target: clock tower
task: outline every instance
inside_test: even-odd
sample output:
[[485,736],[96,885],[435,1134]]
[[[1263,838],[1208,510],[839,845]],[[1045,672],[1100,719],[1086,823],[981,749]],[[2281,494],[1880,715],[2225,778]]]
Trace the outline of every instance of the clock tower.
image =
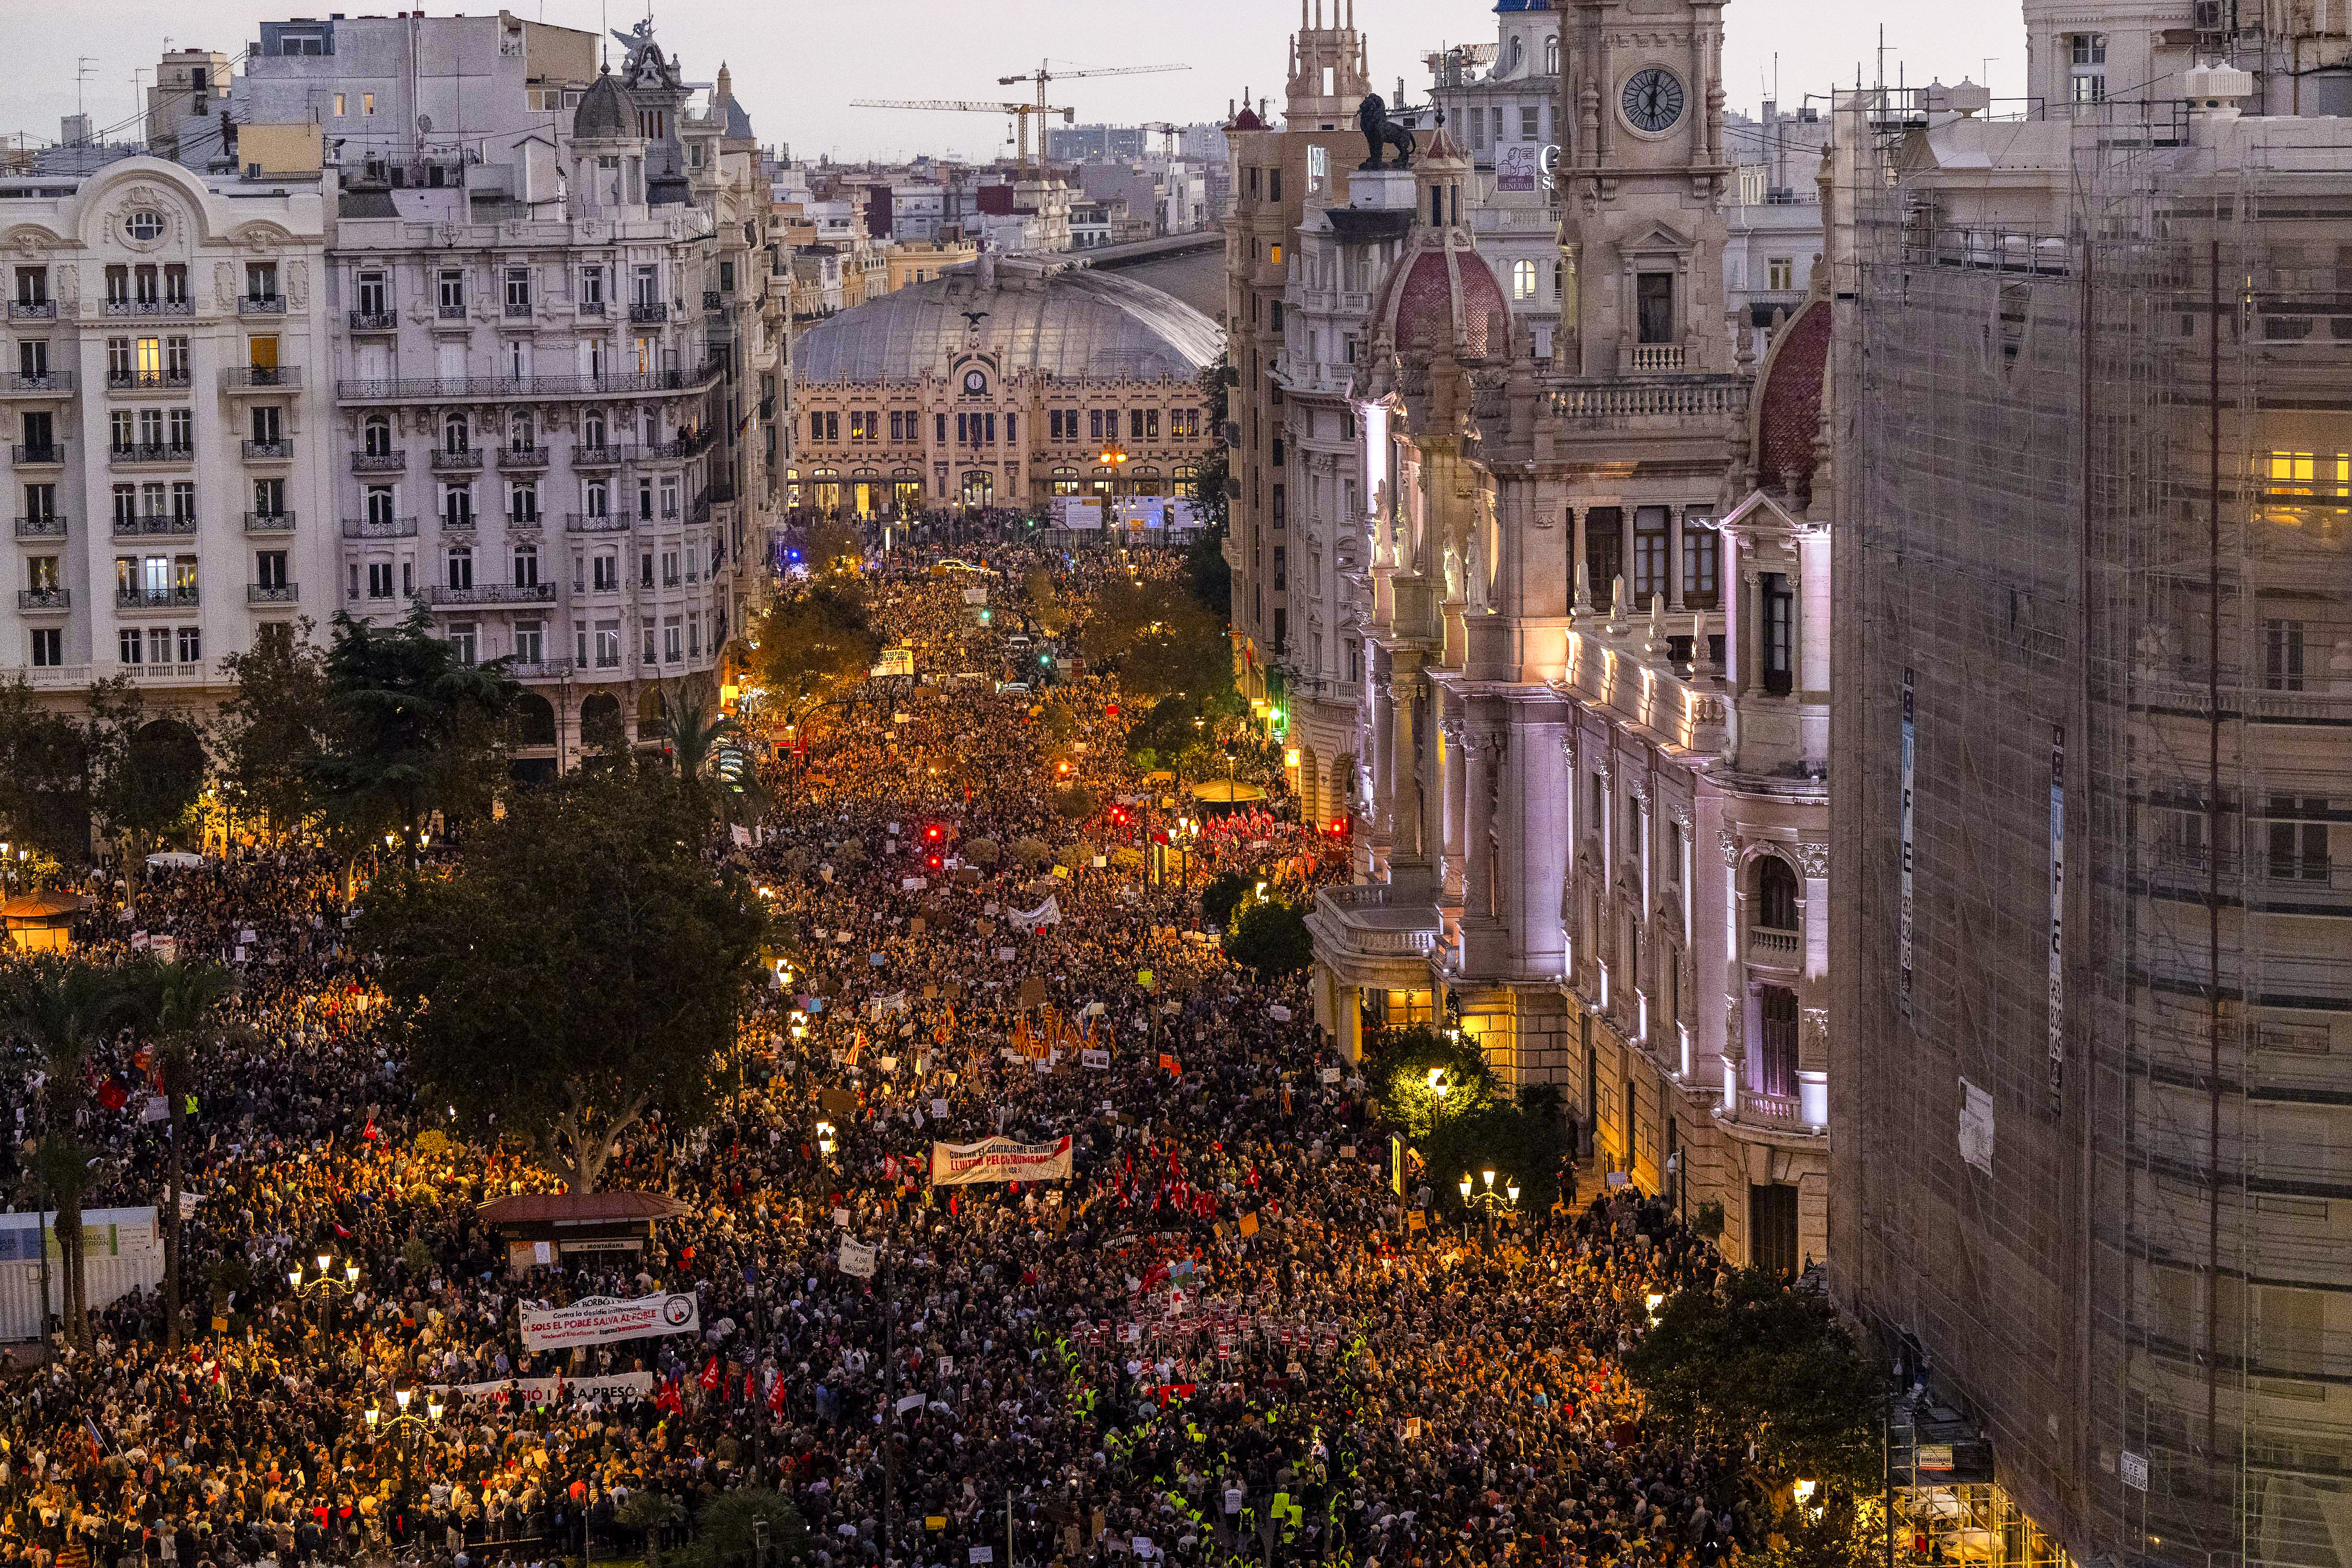
[[1719,209],[1730,172],[1723,153],[1723,91],[1720,77],[1724,0],[1557,0],[1562,13],[1558,124],[1563,143],[1556,173],[1561,207],[1562,318],[1554,353],[1569,374],[1638,376],[1733,371],[1735,350],[1724,321],[1723,254],[1727,237]]

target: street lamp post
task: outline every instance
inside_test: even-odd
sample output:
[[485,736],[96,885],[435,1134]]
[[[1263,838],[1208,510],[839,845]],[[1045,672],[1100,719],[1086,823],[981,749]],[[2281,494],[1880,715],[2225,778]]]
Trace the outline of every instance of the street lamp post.
[[388,1415],[373,1403],[362,1414],[372,1437],[380,1430],[399,1435],[404,1474],[404,1489],[414,1483],[414,1430],[438,1425],[446,1408],[437,1393],[428,1394],[425,1405],[426,1416],[421,1417],[408,1409],[415,1392],[407,1387],[394,1390],[395,1410]]
[[1515,1179],[1506,1177],[1504,1189],[1499,1193],[1495,1190],[1496,1173],[1492,1167],[1482,1171],[1484,1188],[1475,1188],[1471,1175],[1465,1172],[1457,1184],[1466,1214],[1473,1206],[1485,1210],[1490,1233],[1496,1215],[1517,1213],[1520,1189]]
[[318,1276],[306,1280],[299,1263],[289,1273],[289,1281],[298,1299],[307,1295],[315,1295],[325,1299],[321,1325],[322,1338],[331,1334],[331,1300],[336,1291],[349,1293],[356,1289],[361,1275],[359,1263],[347,1259],[341,1278],[336,1277],[330,1254],[319,1254],[316,1258]]

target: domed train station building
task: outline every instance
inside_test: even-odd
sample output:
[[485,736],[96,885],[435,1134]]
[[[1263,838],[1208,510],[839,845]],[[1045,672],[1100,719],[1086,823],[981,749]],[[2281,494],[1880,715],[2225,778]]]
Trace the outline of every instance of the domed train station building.
[[1099,495],[1107,499],[1183,495],[1214,442],[1200,376],[1222,353],[1223,331],[1209,318],[1155,289],[1117,275],[1052,261],[983,256],[977,263],[884,296],[810,326],[795,343],[796,458],[784,473],[787,505],[799,511],[851,518],[906,517],[940,509],[991,507],[1042,509],[1057,496]]

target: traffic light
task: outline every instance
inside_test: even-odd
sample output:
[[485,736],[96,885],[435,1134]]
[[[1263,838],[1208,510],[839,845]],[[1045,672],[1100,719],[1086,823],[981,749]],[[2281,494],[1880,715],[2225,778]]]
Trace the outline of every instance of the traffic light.
[[923,830],[923,836],[927,843],[936,845],[944,842],[944,828],[941,825],[934,823],[926,825]]
[[1109,816],[1113,826],[1123,826],[1128,823],[1127,812],[1123,806],[1114,806]]
[[1050,667],[1052,663],[1052,657],[1050,653],[1045,653],[1041,652],[1038,657],[1038,661],[1041,666]]
[[942,856],[933,851],[926,857],[926,865],[928,869],[933,872],[937,872],[942,869],[944,862]]

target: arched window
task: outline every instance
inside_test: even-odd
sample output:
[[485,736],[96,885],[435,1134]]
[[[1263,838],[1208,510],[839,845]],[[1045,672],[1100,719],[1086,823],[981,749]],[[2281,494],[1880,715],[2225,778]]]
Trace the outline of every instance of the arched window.
[[1079,490],[1079,475],[1076,467],[1055,467],[1051,473],[1051,491],[1055,496],[1076,496]]
[[535,447],[535,426],[530,415],[518,413],[511,419],[509,435],[511,449],[520,452],[533,450]]
[[1537,291],[1537,264],[1531,259],[1520,259],[1512,263],[1512,299],[1518,300],[1528,300],[1534,299]]
[[599,412],[591,412],[583,417],[582,441],[583,447],[593,449],[602,449],[607,445],[606,433],[607,427],[604,415]]
[[391,423],[386,416],[373,415],[368,417],[364,426],[363,437],[365,453],[370,456],[389,456],[393,449]]
[[1557,76],[1559,69],[1559,43],[1558,37],[1554,37],[1547,40],[1545,49],[1545,58],[1544,70],[1547,75]]
[[470,431],[467,417],[462,412],[453,412],[446,416],[444,422],[444,450],[449,453],[457,454],[467,452],[470,447]]
[[1798,910],[1799,886],[1794,873],[1786,861],[1774,855],[1765,855],[1757,860],[1754,887],[1756,925],[1773,930],[1792,931],[1800,930]]

